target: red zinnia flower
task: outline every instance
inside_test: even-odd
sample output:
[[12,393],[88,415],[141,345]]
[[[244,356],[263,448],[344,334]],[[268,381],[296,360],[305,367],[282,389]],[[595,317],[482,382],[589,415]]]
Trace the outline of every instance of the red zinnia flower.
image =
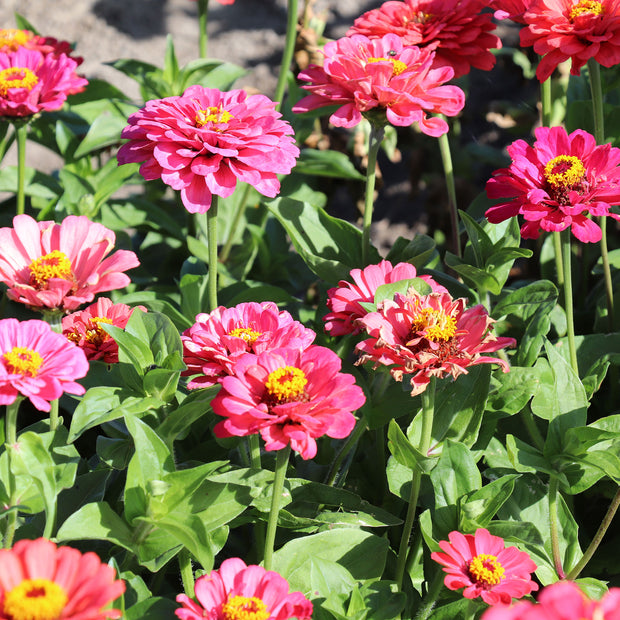
[[455,378],[466,372],[468,366],[484,363],[498,363],[506,373],[510,370],[505,361],[498,358],[487,357],[480,354],[496,351],[504,347],[516,345],[513,338],[495,337],[492,333],[493,322],[482,305],[465,309],[466,299],[454,300],[449,293],[433,293],[423,296],[410,289],[407,295],[396,294],[393,300],[384,300],[379,306],[378,311],[367,314],[358,320],[371,337],[357,344],[356,349],[362,353],[357,364],[373,361],[375,365],[393,366],[389,370],[395,380],[402,381],[404,374],[411,374],[412,397],[425,390],[432,376],[442,377],[448,374]]
[[330,122],[336,126],[353,127],[361,121],[363,115],[375,118],[379,115],[384,115],[380,120],[399,126],[409,126],[417,122],[422,132],[435,137],[448,132],[448,125],[443,119],[428,116],[429,112],[455,116],[464,107],[464,93],[460,88],[443,84],[453,77],[454,70],[450,67],[433,68],[434,52],[416,47],[404,47],[402,40],[396,35],[388,34],[379,39],[370,39],[362,35],[355,35],[327,43],[323,51],[325,58],[323,67],[312,65],[298,76],[300,80],[306,80],[311,83],[301,87],[313,93],[301,99],[293,108],[293,112],[303,112],[335,104],[342,106],[330,116]]
[[83,57],[72,57],[73,47],[68,41],[60,41],[52,37],[44,37],[33,33],[28,30],[16,29],[0,29],[0,52],[7,53],[16,51],[21,47],[37,50],[45,54],[52,54],[56,56],[63,54],[73,59],[79,66],[83,61]]
[[109,257],[115,242],[115,234],[101,224],[93,223],[84,216],[67,216],[60,225],[52,221],[38,222],[28,215],[18,215],[13,220],[13,228],[0,228],[0,281],[8,286],[7,296],[11,299],[39,310],[52,310],[73,311],[81,305],[92,301],[97,293],[122,288],[129,284],[130,278],[122,271],[138,266],[139,262],[133,251],[119,250]]
[[562,231],[569,227],[577,239],[584,242],[595,242],[601,240],[601,229],[588,216],[610,216],[616,219],[620,217],[610,212],[610,206],[620,204],[620,150],[608,144],[597,146],[593,136],[582,130],[576,130],[569,135],[562,127],[540,127],[535,130],[537,140],[532,147],[522,140],[518,140],[507,148],[512,161],[509,168],[497,170],[485,186],[488,198],[505,200],[487,210],[486,216],[490,222],[497,223],[520,214],[526,221],[520,230],[523,238],[537,238],[541,231]]
[[122,137],[131,139],[118,152],[118,163],[144,162],[139,170],[146,180],[160,179],[176,190],[181,190],[182,202],[189,212],[205,213],[209,208],[214,194],[223,197],[231,196],[238,180],[248,183],[264,196],[275,197],[281,188],[276,174],[288,174],[295,165],[300,150],[294,145],[293,130],[275,109],[275,103],[263,95],[248,95],[243,89],[226,92],[191,85],[182,96],[149,101],[146,106],[129,117],[129,125],[122,131]]
[[463,594],[465,598],[472,599],[481,596],[484,601],[490,605],[509,604],[513,598],[520,598],[538,589],[538,585],[531,579],[531,573],[536,570],[536,566],[527,553],[520,551],[515,547],[505,547],[504,539],[492,535],[485,529],[479,528],[474,535],[464,535],[457,531],[449,533],[449,541],[440,541],[439,545],[444,552],[432,552],[431,558],[443,566],[447,574],[444,581],[446,587],[452,590],[464,589]]
[[247,353],[234,365],[234,375],[220,378],[222,388],[212,403],[214,413],[227,418],[215,426],[214,433],[219,437],[244,436],[259,432],[265,441],[267,451],[283,449],[288,444],[305,459],[314,458],[317,450],[315,439],[324,435],[335,438],[344,438],[350,434],[356,421],[352,413],[364,404],[365,396],[352,375],[340,372],[341,360],[335,353],[324,347],[313,345],[304,350],[283,348],[267,351],[257,355]]
[[313,609],[312,603],[300,592],[289,592],[289,584],[282,576],[273,571],[268,571],[257,565],[246,565],[241,559],[231,558],[224,561],[218,569],[197,579],[195,586],[196,603],[184,594],[178,595],[176,600],[183,606],[175,611],[176,616],[182,620],[287,620],[294,618],[301,620],[310,620]]
[[0,549],[0,619],[5,620],[100,620],[121,618],[121,610],[105,608],[125,591],[125,583],[121,580],[116,580],[114,568],[100,562],[99,556],[92,552],[82,553],[71,547],[58,547],[51,541],[42,538],[35,540],[20,540],[10,549]]
[[522,17],[527,27],[520,31],[521,46],[533,46],[534,51],[543,57],[537,68],[536,74],[540,82],[547,80],[557,66],[570,58],[572,75],[579,75],[581,69],[591,57],[602,66],[611,67],[620,63],[620,0],[534,0]]
[[401,1],[389,0],[376,9],[370,10],[355,20],[347,35],[361,34],[371,38],[381,37],[388,33],[392,33],[402,38],[404,45],[423,47],[435,51],[434,66],[451,66],[454,70],[454,77],[459,77],[470,72],[472,66],[484,70],[491,70],[495,64],[495,57],[488,49],[502,47],[501,40],[489,31],[495,30],[491,13],[480,13],[488,4],[482,0],[409,0]]

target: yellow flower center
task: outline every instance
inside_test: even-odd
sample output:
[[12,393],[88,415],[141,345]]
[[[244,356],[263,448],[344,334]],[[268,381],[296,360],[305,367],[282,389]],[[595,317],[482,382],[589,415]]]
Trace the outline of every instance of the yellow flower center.
[[499,584],[504,577],[504,569],[498,561],[496,556],[488,554],[479,554],[471,560],[468,568],[470,577],[478,583],[490,586]]
[[57,620],[61,615],[68,601],[68,596],[64,589],[56,583],[45,579],[25,579],[17,586],[4,595],[3,616],[14,620]]
[[31,36],[28,32],[18,29],[0,29],[0,49],[13,52],[16,51],[30,40]]
[[271,615],[263,601],[257,597],[247,597],[237,595],[229,597],[227,601],[222,606],[222,616],[223,620],[267,620]]
[[456,318],[448,315],[441,309],[437,310],[430,308],[425,308],[420,310],[411,326],[410,332],[412,336],[424,331],[424,336],[429,340],[436,342],[441,341],[447,341],[455,336],[457,325]]
[[575,156],[561,155],[550,160],[546,165],[544,169],[544,176],[547,182],[555,189],[565,188],[572,188],[579,184],[584,178],[586,174],[586,169],[580,159]]
[[37,259],[33,260],[29,267],[30,271],[30,284],[37,289],[41,289],[46,288],[48,281],[52,278],[58,278],[68,280],[73,280],[73,274],[71,268],[71,263],[67,255],[57,249]]
[[206,109],[198,109],[195,119],[196,127],[202,127],[209,122],[220,124],[226,124],[235,117],[229,112],[219,107],[210,106]]
[[253,345],[256,341],[262,334],[249,328],[235,328],[229,332],[229,336],[237,337],[242,339],[249,345]]
[[20,67],[10,67],[0,71],[0,95],[5,96],[7,95],[9,89],[16,88],[23,88],[30,91],[38,82],[38,76],[28,68]]
[[574,6],[573,6],[570,12],[570,19],[573,20],[578,17],[582,15],[590,14],[594,16],[601,15],[604,11],[602,3],[597,1],[591,0],[581,0]]
[[308,381],[303,370],[290,366],[284,366],[270,373],[266,380],[265,385],[268,395],[278,402],[290,402],[298,399],[303,395],[305,387]]
[[393,67],[392,73],[392,77],[397,76],[407,70],[407,64],[399,60],[394,59],[390,58],[378,57],[371,57],[367,59],[367,63],[385,62],[390,62]]
[[39,370],[44,360],[39,353],[25,347],[13,347],[13,349],[2,356],[4,361],[5,367],[10,374],[20,374],[26,376],[33,377],[37,376]]
[[86,331],[85,337],[88,342],[92,344],[98,345],[110,339],[109,334],[102,329],[100,325],[102,323],[109,324],[113,324],[112,320],[106,317],[93,317],[89,322],[89,327]]

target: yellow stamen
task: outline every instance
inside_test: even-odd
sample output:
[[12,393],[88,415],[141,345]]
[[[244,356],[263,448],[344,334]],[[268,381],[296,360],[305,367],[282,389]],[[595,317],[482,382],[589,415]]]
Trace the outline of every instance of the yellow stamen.
[[266,380],[265,385],[268,394],[279,402],[289,402],[297,399],[303,395],[305,387],[308,381],[303,370],[290,366],[284,366],[270,373]]
[[73,274],[71,268],[71,263],[67,255],[57,249],[37,259],[33,260],[29,267],[30,271],[30,284],[37,289],[45,289],[50,278],[58,278],[68,280],[73,280]]
[[544,171],[544,176],[547,182],[554,188],[572,188],[582,181],[586,174],[586,169],[580,159],[575,156],[561,155],[550,160],[546,165]]
[[16,88],[23,88],[29,91],[38,83],[38,76],[28,68],[20,67],[10,67],[0,71],[0,95],[5,96],[7,95],[9,89]]
[[222,616],[223,620],[267,620],[271,615],[267,608],[265,603],[258,597],[247,597],[237,595],[233,596],[229,596],[228,600],[222,605]]
[[33,377],[37,376],[39,369],[43,363],[43,359],[39,353],[25,347],[13,347],[12,350],[3,354],[3,358],[6,370],[12,374],[20,374],[26,376]]
[[12,620],[58,620],[68,601],[68,596],[64,589],[56,583],[45,579],[25,579],[17,586],[5,594],[3,609],[3,616]]
[[195,119],[196,127],[202,127],[209,122],[220,124],[226,124],[235,117],[229,112],[219,107],[210,106],[206,109],[198,109]]
[[407,64],[399,60],[394,59],[390,58],[378,57],[371,57],[367,59],[367,63],[386,62],[390,62],[393,67],[392,73],[392,77],[397,76],[406,71],[408,67]]
[[26,31],[18,29],[0,29],[0,48],[5,52],[12,52],[16,51],[21,47],[27,44],[27,42],[33,37]]
[[410,332],[412,336],[423,332],[427,339],[435,342],[440,341],[447,341],[455,336],[457,325],[456,318],[448,315],[441,309],[437,310],[430,308],[423,308],[416,316],[411,328]]
[[112,320],[106,317],[93,317],[89,322],[88,329],[86,330],[85,337],[86,341],[95,345],[99,345],[109,340],[111,336],[101,328],[100,323],[113,324]]
[[232,330],[227,335],[240,338],[250,345],[254,344],[256,341],[262,334],[249,328],[236,328]]
[[479,584],[490,585],[496,585],[500,583],[504,577],[504,569],[498,561],[496,556],[488,554],[479,554],[470,561],[469,568],[469,573],[472,579]]
[[601,2],[596,1],[592,0],[581,0],[574,6],[573,6],[570,12],[570,19],[573,20],[578,17],[582,15],[590,14],[594,16],[600,15],[604,12],[604,8]]

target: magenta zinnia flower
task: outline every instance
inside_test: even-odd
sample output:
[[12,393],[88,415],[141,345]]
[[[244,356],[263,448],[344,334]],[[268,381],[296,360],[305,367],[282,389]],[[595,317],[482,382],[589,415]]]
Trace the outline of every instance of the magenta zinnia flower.
[[280,311],[274,302],[250,302],[239,304],[233,308],[220,307],[208,314],[204,313],[197,316],[194,324],[181,335],[184,349],[184,361],[188,368],[182,374],[186,376],[197,375],[187,384],[190,389],[208,387],[216,384],[220,377],[232,374],[235,363],[248,352],[258,354],[271,349],[283,347],[304,349],[311,345],[316,335],[311,329],[306,328],[286,311]]
[[121,610],[105,608],[125,591],[125,582],[115,579],[115,569],[101,562],[94,552],[82,553],[71,547],[58,547],[51,541],[40,538],[36,540],[20,540],[10,549],[0,549],[0,619],[5,620],[100,620],[121,618]]
[[505,547],[504,539],[491,535],[485,528],[479,528],[474,535],[464,535],[457,531],[449,533],[449,541],[440,541],[439,545],[444,552],[431,552],[431,558],[443,566],[447,574],[444,581],[447,588],[454,590],[464,588],[463,597],[470,599],[481,597],[489,605],[509,604],[513,598],[520,598],[538,589],[538,585],[531,579],[531,574],[537,567],[527,553],[520,551],[515,547]]
[[352,27],[346,35],[361,34],[373,39],[389,33],[397,34],[406,46],[416,46],[435,51],[434,67],[449,66],[453,68],[455,77],[459,77],[470,72],[471,67],[489,71],[495,64],[495,56],[488,50],[502,47],[501,40],[490,32],[495,29],[491,13],[480,13],[488,4],[482,0],[393,0],[389,0],[376,9],[371,10],[356,19]]
[[371,116],[376,120],[378,114],[384,117],[380,120],[399,126],[407,126],[418,123],[422,132],[435,137],[448,131],[448,123],[437,117],[429,117],[427,113],[441,113],[451,117],[457,115],[464,106],[464,93],[460,88],[443,84],[453,77],[455,71],[450,67],[433,68],[434,52],[416,47],[405,47],[399,36],[388,34],[381,38],[372,40],[362,35],[355,35],[327,43],[323,51],[325,58],[323,67],[312,65],[297,77],[310,83],[301,87],[312,93],[301,99],[293,108],[293,112],[305,112],[322,107],[337,104],[341,107],[329,117],[332,124],[343,127],[353,127],[361,121],[363,116]]
[[528,26],[520,31],[521,47],[533,46],[534,51],[542,57],[536,72],[539,81],[544,82],[559,64],[571,58],[571,74],[579,76],[581,68],[592,58],[602,66],[611,67],[620,63],[620,0],[533,0],[523,16],[523,21]]
[[191,85],[182,96],[149,101],[146,106],[129,117],[129,125],[122,131],[122,137],[131,140],[118,151],[118,163],[144,162],[139,170],[146,180],[160,179],[176,190],[180,190],[183,203],[189,212],[204,213],[209,209],[213,195],[224,197],[232,195],[238,180],[252,185],[259,193],[274,198],[281,188],[276,174],[288,174],[295,165],[300,150],[294,145],[293,130],[275,109],[275,103],[263,95],[248,95],[243,89],[226,92]]
[[13,220],[13,228],[0,228],[0,246],[3,250],[0,256],[0,281],[8,286],[8,298],[38,310],[52,310],[73,311],[81,305],[92,301],[97,293],[122,288],[128,285],[131,279],[122,271],[138,266],[139,262],[134,252],[120,249],[108,257],[115,244],[115,234],[101,224],[93,223],[84,216],[67,216],[60,225],[52,221],[38,222],[28,215],[18,215]]
[[294,618],[301,620],[310,620],[313,609],[312,603],[300,592],[289,592],[289,584],[282,576],[273,571],[268,571],[257,565],[247,565],[239,558],[230,558],[221,563],[220,568],[196,580],[195,587],[196,603],[184,594],[178,595],[176,600],[183,606],[175,611],[176,616],[182,620],[287,620]]
[[433,376],[440,378],[448,374],[455,378],[467,371],[467,367],[482,363],[498,363],[506,373],[510,369],[504,360],[481,355],[517,344],[513,338],[495,337],[492,333],[493,321],[481,304],[465,310],[466,299],[453,299],[449,293],[432,293],[428,295],[420,295],[411,289],[407,295],[396,294],[393,300],[387,299],[380,303],[378,311],[370,313],[357,320],[371,336],[357,345],[356,349],[362,354],[357,363],[362,364],[372,360],[376,366],[381,365],[390,366],[390,372],[395,380],[402,381],[404,373],[411,375],[412,397],[423,392]]
[[352,375],[340,372],[341,360],[335,353],[324,347],[313,345],[305,349],[282,348],[263,352],[258,355],[247,353],[234,365],[234,375],[220,378],[222,388],[212,403],[214,412],[226,418],[215,426],[214,431],[217,437],[245,436],[261,432],[267,451],[280,450],[288,444],[305,459],[313,458],[317,451],[315,439],[324,435],[335,438],[344,438],[350,434],[356,421],[352,413],[364,404],[365,396]]
[[584,242],[595,242],[601,239],[601,228],[587,216],[610,216],[616,219],[620,217],[610,212],[610,206],[620,204],[620,150],[608,144],[597,146],[593,136],[582,130],[576,130],[569,135],[562,127],[540,127],[535,130],[536,141],[532,147],[522,140],[518,140],[507,148],[512,161],[509,168],[497,170],[485,186],[488,198],[505,200],[487,210],[486,216],[490,222],[497,223],[517,215],[523,215],[525,222],[521,229],[523,238],[537,238],[541,231],[561,231],[570,227],[576,238]]
[[60,41],[52,37],[45,37],[35,34],[29,30],[17,29],[0,29],[0,52],[4,53],[15,52],[21,47],[36,50],[46,54],[52,54],[56,56],[63,54],[73,59],[79,66],[83,61],[82,57],[72,57],[73,47],[68,41]]

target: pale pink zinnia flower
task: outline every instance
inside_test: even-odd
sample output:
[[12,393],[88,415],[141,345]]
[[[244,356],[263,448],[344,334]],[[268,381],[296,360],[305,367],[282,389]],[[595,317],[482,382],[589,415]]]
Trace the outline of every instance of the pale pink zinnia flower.
[[108,257],[115,245],[115,233],[100,224],[94,223],[84,216],[68,216],[59,224],[52,221],[38,222],[28,215],[18,215],[13,220],[13,228],[0,228],[0,281],[7,285],[9,298],[38,310],[56,310],[68,312],[76,309],[81,305],[92,301],[97,293],[126,287],[131,281],[123,271],[138,266],[139,262],[134,252],[120,249]]
[[310,82],[302,87],[312,93],[301,99],[293,108],[293,112],[299,113],[336,104],[341,106],[329,117],[333,126],[352,127],[358,124],[364,116],[371,117],[377,122],[390,123],[397,126],[409,126],[417,122],[423,133],[436,137],[448,132],[448,126],[444,119],[429,116],[429,113],[440,113],[453,117],[463,109],[465,99],[463,91],[458,87],[444,84],[454,76],[452,67],[433,68],[434,52],[416,47],[405,47],[399,36],[388,34],[381,38],[372,40],[362,35],[355,35],[327,43],[323,52],[325,57],[323,67],[311,65],[297,77],[301,80]]
[[274,198],[281,189],[277,174],[288,174],[295,165],[300,150],[294,144],[293,129],[275,109],[275,103],[263,95],[248,95],[243,89],[224,92],[192,85],[182,95],[147,102],[145,107],[129,117],[129,125],[122,131],[122,137],[130,139],[118,152],[118,163],[144,162],[139,171],[146,180],[161,178],[163,182],[180,191],[183,204],[190,213],[205,213],[211,205],[212,195],[227,197],[233,193],[238,180],[252,185],[259,193]]
[[537,567],[528,554],[519,550],[515,547],[506,547],[503,538],[491,535],[485,528],[480,528],[472,535],[454,531],[449,534],[449,541],[440,541],[439,545],[443,552],[432,552],[431,558],[443,566],[447,574],[444,581],[447,588],[454,591],[463,588],[463,597],[470,599],[480,597],[490,605],[509,604],[513,598],[521,598],[538,589],[538,585],[531,579],[531,574]]
[[209,387],[216,384],[219,378],[233,373],[234,364],[247,352],[258,354],[271,349],[283,347],[292,348],[306,348],[311,345],[316,335],[311,329],[306,328],[286,311],[280,311],[274,302],[250,302],[239,304],[232,308],[219,307],[210,313],[202,313],[196,316],[196,322],[182,334],[184,361],[188,368],[181,374],[194,377],[188,384],[189,389]]
[[68,41],[60,41],[52,37],[44,37],[36,34],[28,30],[18,29],[0,29],[0,52],[5,53],[17,51],[21,47],[37,50],[45,54],[52,54],[56,56],[63,54],[74,59],[79,66],[83,61],[83,57],[72,57],[73,47]]
[[333,438],[346,438],[354,427],[355,419],[351,412],[364,405],[365,396],[352,375],[340,372],[341,360],[335,353],[325,347],[313,345],[304,350],[283,348],[267,351],[257,355],[247,353],[234,366],[234,375],[220,378],[222,388],[212,403],[214,413],[227,418],[215,425],[214,432],[218,437],[245,436],[260,432],[267,451],[283,449],[288,444],[305,459],[313,458],[317,451],[316,438],[326,435]]
[[182,620],[231,620],[235,619],[260,620],[288,620],[292,618],[299,620],[310,620],[313,609],[312,603],[300,592],[289,592],[289,584],[280,574],[257,565],[246,565],[240,558],[230,558],[223,562],[218,570],[214,570],[196,580],[195,587],[196,602],[183,594],[178,595],[176,600],[183,606],[175,611],[176,616]]
[[76,549],[66,546],[58,547],[51,541],[40,538],[36,540],[20,540],[10,549],[0,549],[0,599],[2,606],[0,618],[14,620],[50,620],[100,620],[121,618],[121,610],[106,608],[125,591],[125,582],[115,579],[116,573],[112,567],[102,563],[94,552],[82,553]]
[[499,223],[513,216],[522,215],[525,220],[520,232],[524,238],[538,238],[541,231],[561,231],[570,228],[575,237],[583,242],[598,242],[601,238],[601,228],[588,216],[610,216],[616,219],[620,217],[609,211],[611,206],[620,204],[620,149],[607,144],[597,146],[595,139],[591,134],[579,129],[568,135],[563,127],[540,127],[535,130],[536,141],[532,147],[522,140],[515,141],[507,150],[512,160],[509,167],[495,171],[486,186],[487,196],[493,200],[504,199],[486,211],[486,216],[491,223]]

